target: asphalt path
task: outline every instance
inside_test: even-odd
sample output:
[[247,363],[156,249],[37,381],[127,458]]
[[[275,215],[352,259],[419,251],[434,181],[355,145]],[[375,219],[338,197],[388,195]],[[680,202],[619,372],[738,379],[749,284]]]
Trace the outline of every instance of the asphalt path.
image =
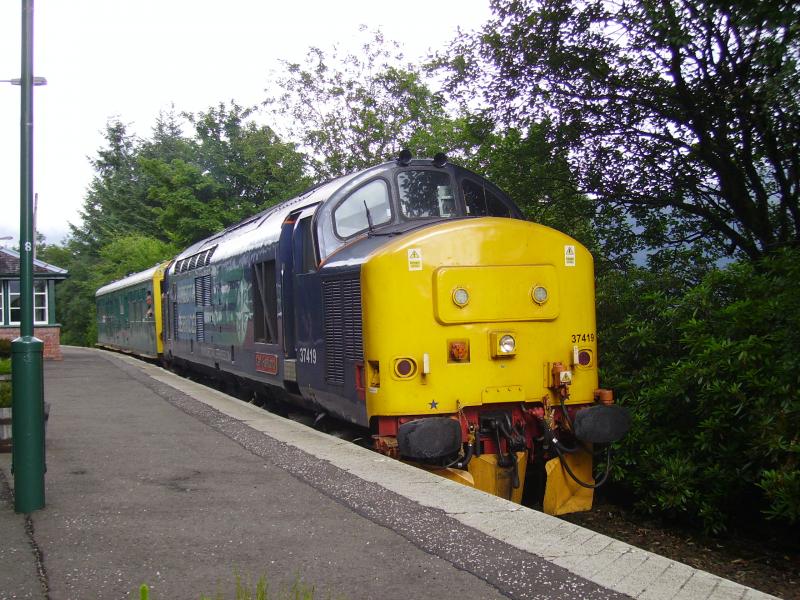
[[[45,392],[51,407],[47,439],[46,508],[27,517],[10,513],[7,464],[0,460],[0,598],[62,599],[95,598],[138,598],[138,586],[147,583],[153,600],[210,597],[234,598],[236,574],[250,580],[266,575],[272,589],[287,588],[297,579],[315,588],[314,598],[390,599],[596,598],[761,597],[758,593],[700,572],[681,573],[682,566],[547,516],[476,492],[299,426],[189,382],[175,382],[175,376],[109,353],[90,349],[64,348],[64,362],[46,362]],[[532,553],[532,542],[544,550]]]

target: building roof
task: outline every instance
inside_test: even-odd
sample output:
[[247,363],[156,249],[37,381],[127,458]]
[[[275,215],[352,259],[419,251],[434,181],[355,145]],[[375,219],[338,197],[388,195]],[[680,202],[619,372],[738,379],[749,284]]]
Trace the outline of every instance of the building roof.
[[[20,275],[20,256],[18,252],[4,248],[0,248],[0,277],[13,277],[18,278]],[[69,273],[65,269],[34,259],[34,277],[38,278],[57,279],[65,279]]]

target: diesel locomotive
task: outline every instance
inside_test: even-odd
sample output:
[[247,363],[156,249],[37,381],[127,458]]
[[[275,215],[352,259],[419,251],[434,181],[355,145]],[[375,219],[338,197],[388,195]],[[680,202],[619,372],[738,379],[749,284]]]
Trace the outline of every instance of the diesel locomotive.
[[329,181],[191,246],[170,261],[97,290],[98,344],[107,347],[161,360],[169,366],[199,370],[368,428],[376,451],[414,463],[450,478],[519,503],[527,473],[546,473],[544,510],[555,515],[592,507],[593,451],[622,437],[630,424],[626,411],[613,404],[612,393],[599,387],[592,255],[575,240],[551,228],[525,221],[516,205],[490,181],[437,155],[434,159],[414,159],[405,151],[398,159]]

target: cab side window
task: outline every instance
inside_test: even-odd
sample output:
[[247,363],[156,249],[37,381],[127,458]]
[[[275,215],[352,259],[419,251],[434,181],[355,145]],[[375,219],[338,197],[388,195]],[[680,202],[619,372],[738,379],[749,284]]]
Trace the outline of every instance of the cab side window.
[[316,271],[316,258],[314,248],[312,233],[312,217],[304,217],[299,224],[298,229],[301,236],[302,246],[302,253],[301,268],[300,272],[305,273]]
[[510,217],[510,208],[491,192],[481,185],[469,179],[464,179],[462,182],[462,189],[466,205],[467,215],[472,216],[487,216]]
[[383,179],[376,179],[355,191],[342,202],[333,212],[333,217],[335,232],[341,238],[347,238],[367,229],[370,222],[375,226],[391,221],[391,210],[388,185]]

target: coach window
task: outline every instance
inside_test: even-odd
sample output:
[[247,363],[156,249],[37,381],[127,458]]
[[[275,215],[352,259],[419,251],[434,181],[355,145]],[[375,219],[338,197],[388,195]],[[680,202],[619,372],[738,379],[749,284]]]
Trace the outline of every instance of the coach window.
[[391,221],[391,210],[388,186],[384,180],[376,179],[358,189],[345,199],[333,212],[334,227],[337,235],[341,238],[347,238],[365,230],[371,226],[375,226]]
[[276,283],[275,260],[270,260],[253,265],[254,274],[253,297],[253,305],[254,337],[255,342],[268,343],[277,343],[277,298]]
[[450,177],[446,172],[422,170],[401,171],[397,177],[400,199],[401,212],[405,217],[413,219],[433,217],[453,217],[458,213]]
[[496,196],[483,186],[469,179],[462,180],[462,189],[464,196],[468,216],[487,216],[510,217],[510,208]]

